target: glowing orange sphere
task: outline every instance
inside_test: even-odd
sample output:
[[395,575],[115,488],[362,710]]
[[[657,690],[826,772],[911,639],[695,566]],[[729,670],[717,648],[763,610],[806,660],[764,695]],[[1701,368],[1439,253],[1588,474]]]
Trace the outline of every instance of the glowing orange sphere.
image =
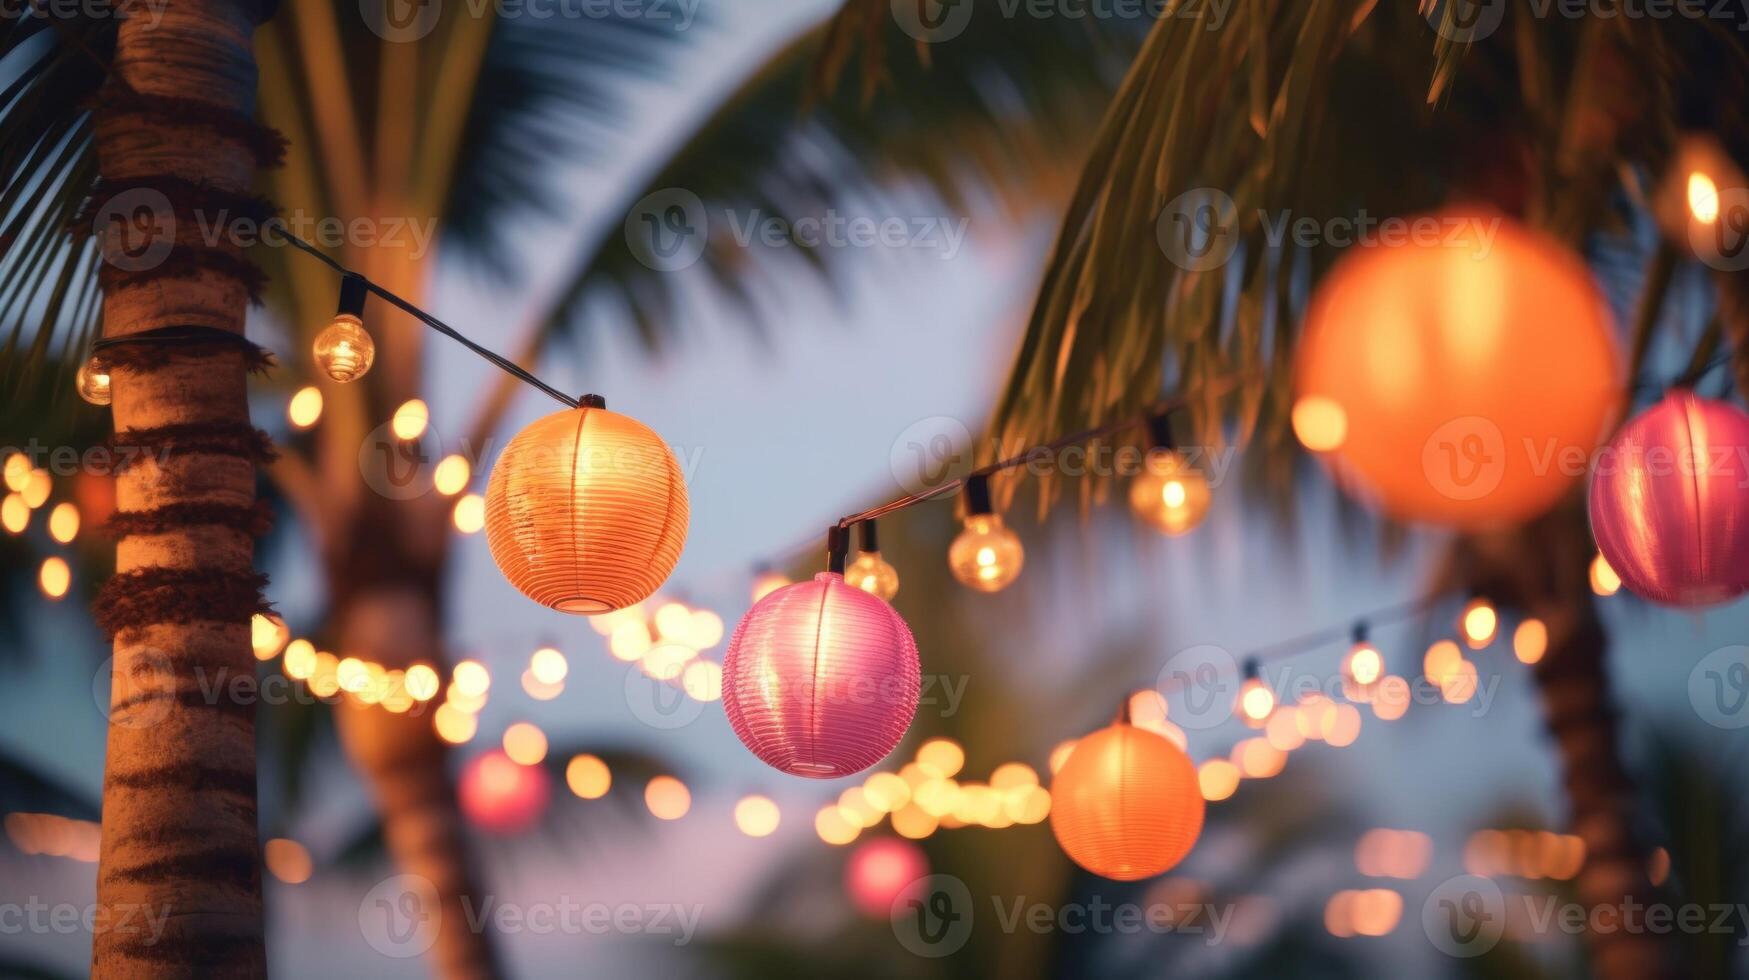
[[511,835],[525,831],[539,821],[549,803],[551,792],[551,777],[543,767],[520,765],[499,749],[477,756],[462,771],[458,787],[458,798],[463,814],[476,826],[494,834]]
[[669,576],[680,556],[688,528],[689,502],[683,477],[674,455],[652,430],[632,418],[605,410],[597,400],[578,409],[559,412],[534,422],[511,440],[492,470],[486,497],[486,529],[492,557],[511,584],[538,603],[571,614],[594,615],[631,606],[653,594]]
[[1439,233],[1353,248],[1319,286],[1312,300],[1296,365],[1295,428],[1303,444],[1323,457],[1345,487],[1397,518],[1473,529],[1519,522],[1549,509],[1585,471],[1587,460],[1616,414],[1622,373],[1609,310],[1583,260],[1563,245],[1494,213],[1453,210],[1411,220]]
[[930,871],[927,859],[920,847],[909,841],[883,837],[869,840],[857,846],[848,858],[846,866],[846,888],[853,905],[864,915],[874,918],[885,918],[890,915],[893,905],[902,898],[919,894]]
[[1054,778],[1051,788],[1052,807],[1050,817],[1054,834],[1068,856],[1084,869],[1114,880],[1136,880],[1157,875],[1178,864],[1192,848],[1202,829],[1205,805],[1196,769],[1184,752],[1164,737],[1121,722],[1080,739]]

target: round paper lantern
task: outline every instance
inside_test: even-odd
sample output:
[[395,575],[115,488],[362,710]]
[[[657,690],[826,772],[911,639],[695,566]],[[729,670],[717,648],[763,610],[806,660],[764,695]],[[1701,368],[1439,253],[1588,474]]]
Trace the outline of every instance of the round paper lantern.
[[896,902],[903,897],[918,895],[922,890],[923,880],[929,875],[929,864],[921,848],[908,841],[884,837],[869,840],[857,846],[849,856],[846,866],[846,888],[852,903],[859,912],[871,918],[887,918]]
[[1554,240],[1487,211],[1450,211],[1409,220],[1409,230],[1423,227],[1436,234],[1400,236],[1400,242],[1352,248],[1316,289],[1296,361],[1295,431],[1307,448],[1319,453],[1344,485],[1396,518],[1474,529],[1520,522],[1549,509],[1584,471],[1583,463],[1613,421],[1621,388],[1621,369],[1609,311],[1582,259]]
[[1095,874],[1123,882],[1158,875],[1179,863],[1198,839],[1204,819],[1204,803],[1195,767],[1183,751],[1162,736],[1121,721],[1079,740],[1057,773],[1051,787],[1051,825],[1058,842],[1074,863]]
[[921,686],[919,655],[911,633],[901,617],[880,598],[846,583],[841,575],[828,572],[773,591],[755,605],[738,626],[728,646],[723,665],[723,698],[728,720],[741,741],[764,762],[789,774],[813,778],[839,778],[874,766],[900,742],[916,712]]
[[689,504],[682,473],[671,451],[652,430],[632,418],[608,411],[600,398],[588,395],[582,408],[558,412],[536,421],[512,438],[493,468],[486,497],[486,528],[492,557],[511,584],[535,601],[565,613],[594,615],[631,606],[653,594],[670,575],[680,555],[688,528]]
[[1701,606],[1722,602],[1749,591],[1749,488],[1749,415],[1729,404],[1680,390],[1624,425],[1597,464],[1589,499],[1592,532],[1603,556],[1628,590],[1656,602],[1677,606]]
[[462,771],[458,789],[459,803],[464,814],[476,827],[495,834],[512,835],[529,829],[540,819],[548,804],[551,793],[551,778],[543,767],[520,765],[500,750],[494,750],[472,759]]

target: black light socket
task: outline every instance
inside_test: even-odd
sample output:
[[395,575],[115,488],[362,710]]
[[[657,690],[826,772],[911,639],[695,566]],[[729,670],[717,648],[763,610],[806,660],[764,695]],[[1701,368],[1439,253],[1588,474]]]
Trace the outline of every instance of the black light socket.
[[349,273],[342,277],[339,296],[337,315],[350,315],[362,320],[368,292],[368,283],[363,277],[356,274]]
[[967,478],[964,487],[966,498],[966,509],[967,517],[994,514],[988,474],[974,474]]

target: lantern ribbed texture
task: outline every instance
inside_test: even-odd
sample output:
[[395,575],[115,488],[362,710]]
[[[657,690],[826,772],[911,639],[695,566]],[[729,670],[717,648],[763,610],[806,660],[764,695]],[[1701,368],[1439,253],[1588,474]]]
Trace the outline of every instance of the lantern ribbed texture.
[[1668,605],[1699,606],[1726,601],[1749,589],[1749,415],[1726,403],[1679,390],[1623,426],[1598,464],[1589,495],[1592,531],[1599,548],[1626,588],[1645,598]]
[[890,753],[906,733],[917,708],[921,684],[918,652],[910,630],[899,615],[880,598],[847,584],[839,574],[819,573],[814,579],[777,589],[756,604],[737,627],[724,658],[723,700],[730,724],[743,743],[764,762],[787,773],[813,778],[835,778],[866,770]]
[[1068,856],[1084,869],[1114,880],[1131,881],[1158,875],[1176,865],[1189,852],[1200,834],[1204,817],[1204,803],[1194,765],[1180,748],[1157,734],[1120,722],[1080,739],[1051,784],[1051,823],[1055,836]]
[[1616,418],[1622,375],[1608,306],[1583,258],[1554,239],[1487,211],[1449,211],[1412,219],[1440,229],[1439,239],[1352,247],[1319,285],[1312,298],[1295,364],[1296,432],[1301,409],[1317,407],[1321,430],[1311,444],[1346,488],[1400,519],[1475,529],[1517,524],[1552,507],[1581,475],[1576,469],[1547,462],[1594,451]]
[[672,453],[656,433],[634,419],[594,406],[546,415],[517,434],[494,465],[486,497],[486,531],[491,552],[501,572],[518,590],[543,605],[571,614],[592,615],[627,607],[649,597],[663,584],[679,559],[688,527],[689,507],[683,476]]

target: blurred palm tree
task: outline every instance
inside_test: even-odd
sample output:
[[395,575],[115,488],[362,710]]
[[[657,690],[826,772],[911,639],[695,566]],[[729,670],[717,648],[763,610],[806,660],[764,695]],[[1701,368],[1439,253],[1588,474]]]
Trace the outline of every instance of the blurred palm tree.
[[[620,108],[628,84],[667,77],[692,49],[674,24],[628,13],[535,21],[421,6],[407,24],[350,3],[290,3],[256,33],[257,93],[247,66],[185,98],[166,139],[194,158],[217,124],[200,107],[259,105],[261,119],[287,138],[282,162],[261,188],[286,215],[369,223],[374,242],[352,236],[334,250],[338,259],[413,302],[423,302],[436,260],[408,228],[442,227],[445,254],[501,289],[524,287],[521,227],[541,215],[571,210],[561,184],[576,157],[627,152],[639,122]],[[992,192],[1010,210],[1029,211],[1054,199],[1138,34],[1135,21],[1066,31],[1028,14],[981,33],[925,71],[906,53],[862,55],[859,69],[880,101],[834,91],[798,112],[816,72],[828,80],[851,63],[842,27],[818,23],[782,45],[673,149],[648,183],[597,205],[609,219],[629,213],[650,189],[685,188],[715,212],[741,210],[792,221],[850,199],[874,209],[902,200],[970,207]],[[63,234],[92,206],[101,107],[137,112],[113,72],[122,57],[138,70],[179,60],[105,17],[82,15],[7,20],[0,41],[9,98],[0,109],[7,251],[0,263],[0,307],[10,311],[0,371],[11,382],[88,343],[100,312],[99,249],[89,237]],[[343,651],[394,668],[443,658],[441,636],[448,511],[434,494],[394,501],[360,483],[359,448],[396,406],[425,392],[422,326],[380,310],[370,316],[379,364],[360,384],[326,385],[322,425],[284,448],[268,470],[321,560],[328,582],[324,626],[311,632]],[[426,719],[346,705],[339,709],[342,738],[383,810],[385,839],[403,869],[432,880],[449,913],[431,958],[444,976],[490,975],[498,970],[485,935],[464,929],[459,904],[475,885],[440,743]],[[704,277],[760,326],[776,314],[753,299],[758,286],[803,265],[837,282],[847,272],[844,258],[793,246],[769,251],[734,248],[721,224],[710,227],[699,274],[677,277],[638,262],[634,239],[592,231],[550,300],[537,306],[522,332],[475,332],[532,364],[555,337],[584,337],[590,302],[610,296],[650,347],[677,333],[674,301],[684,284]],[[264,295],[301,351],[325,320],[335,285],[328,271],[277,248],[254,248],[247,257],[271,275]],[[484,446],[518,390],[508,379],[483,395],[462,447]],[[174,358],[186,373],[241,385],[236,359],[191,349]],[[157,800],[167,812],[209,812],[211,787],[188,785]],[[167,297],[200,284],[203,266],[173,264],[153,277]],[[227,116],[227,146],[250,141],[264,160],[279,155],[272,139]],[[254,278],[237,243],[221,240],[231,295]],[[201,43],[198,0],[169,5],[184,42]],[[218,866],[179,868],[185,882],[228,887]],[[175,248],[199,251],[184,220]],[[247,426],[240,402],[218,423]],[[118,371],[118,392],[146,382]]]

